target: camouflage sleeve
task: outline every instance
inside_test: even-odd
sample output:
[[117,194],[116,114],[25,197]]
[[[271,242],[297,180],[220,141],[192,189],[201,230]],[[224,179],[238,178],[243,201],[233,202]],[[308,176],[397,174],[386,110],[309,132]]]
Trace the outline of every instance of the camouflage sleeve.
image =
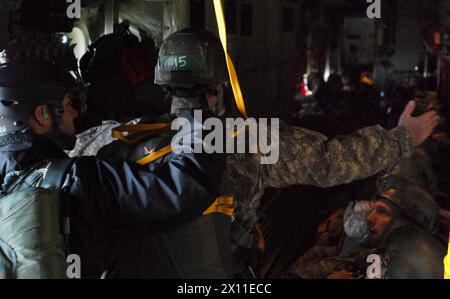
[[[363,246],[356,246],[343,255],[326,256],[326,254],[331,254],[333,251],[329,249],[319,248],[317,249],[324,251],[320,253],[325,258],[318,260],[317,258],[306,261],[302,264],[296,263],[288,269],[288,272],[299,278],[306,279],[325,279],[334,272],[338,271],[345,270],[358,276],[363,275],[367,272],[367,268],[369,265],[366,261],[368,256],[376,251],[376,249],[361,247]],[[317,257],[319,256],[316,252]]]
[[347,136],[338,137],[330,141],[319,133],[296,127],[288,127],[281,131],[279,141],[280,146],[279,161],[273,165],[262,165],[261,176],[264,188],[271,187],[283,187],[294,184],[311,185],[323,188],[349,183],[353,181],[366,178],[395,165],[402,158],[411,157],[414,150],[414,145],[408,131],[401,127],[388,131],[379,126],[374,126],[363,129]]
[[294,269],[296,270],[290,269],[291,273],[302,279],[326,279],[331,273],[345,269],[346,264],[341,264],[339,260],[333,259],[326,259],[315,263],[307,264],[300,268]]
[[[94,127],[78,135],[75,146],[73,150],[66,153],[71,157],[92,156],[96,156],[100,150],[105,146],[117,140],[117,139],[112,136],[112,129],[113,129],[123,124],[114,121],[103,121],[101,126]],[[134,124],[138,123],[141,119],[135,119],[126,124]]]
[[375,126],[360,130],[350,135],[328,140],[323,134],[297,127],[288,127],[280,128],[279,141],[279,159],[276,164],[261,165],[261,154],[254,155],[236,154],[228,156],[227,178],[232,181],[230,187],[238,192],[255,192],[259,189],[263,189],[271,187],[280,188],[292,185],[310,185],[323,188],[349,183],[353,181],[366,178],[395,165],[401,158],[410,157],[414,150],[413,142],[407,130],[401,127],[388,131],[379,126]]
[[320,262],[328,258],[333,257],[338,255],[337,246],[320,246],[316,245],[309,250],[296,261],[293,265],[288,268],[287,273],[292,274],[289,276],[292,276],[304,279],[321,279],[326,278],[329,273],[333,272],[335,265],[334,263],[328,263],[324,262],[322,263]]
[[97,152],[104,146],[116,140],[112,136],[111,132],[113,128],[118,127],[120,123],[113,121],[106,121],[100,126],[94,127],[78,135],[75,146],[73,150],[67,153],[70,157],[93,156],[97,155]]

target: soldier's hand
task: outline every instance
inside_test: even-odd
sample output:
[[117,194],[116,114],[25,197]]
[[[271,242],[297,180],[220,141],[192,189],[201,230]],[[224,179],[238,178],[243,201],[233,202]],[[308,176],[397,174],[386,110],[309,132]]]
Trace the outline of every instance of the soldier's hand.
[[405,127],[410,133],[412,137],[413,141],[416,146],[422,143],[432,134],[433,130],[439,123],[439,117],[436,111],[432,111],[428,112],[418,117],[413,117],[412,115],[416,107],[415,101],[408,102],[408,104],[400,118],[399,122],[399,126]]

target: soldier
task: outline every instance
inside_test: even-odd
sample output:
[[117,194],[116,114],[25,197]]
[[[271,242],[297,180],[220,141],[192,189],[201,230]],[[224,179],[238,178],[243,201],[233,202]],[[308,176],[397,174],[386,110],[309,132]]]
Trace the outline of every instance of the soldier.
[[325,278],[338,267],[345,263],[352,265],[355,259],[355,255],[363,259],[370,254],[370,248],[366,248],[362,245],[368,235],[369,231],[366,219],[373,209],[375,204],[371,201],[363,201],[356,203],[350,203],[345,212],[340,210],[332,215],[324,224],[319,226],[318,231],[318,239],[315,246],[310,249],[297,260],[286,272],[283,276],[285,278],[300,278],[304,279]]
[[[0,164],[1,202],[0,217],[2,224],[1,237],[1,252],[13,252],[7,256],[0,254],[0,276],[30,278],[64,278],[65,271],[61,271],[60,262],[65,260],[57,228],[59,220],[65,224],[62,231],[67,238],[66,246],[71,250],[65,253],[76,254],[81,258],[81,276],[85,278],[99,278],[105,269],[105,262],[110,233],[116,230],[148,232],[154,229],[187,222],[200,216],[216,197],[225,161],[221,155],[208,160],[205,154],[174,153],[161,164],[143,166],[127,161],[109,161],[88,157],[69,159],[61,149],[71,144],[67,135],[76,113],[61,106],[61,101],[74,84],[72,76],[54,64],[47,62],[19,62],[9,61],[5,64],[0,64]],[[49,202],[48,198],[39,197],[45,189],[57,194],[61,188],[62,200],[54,196],[56,208],[51,211],[43,207],[32,210],[32,200],[39,205]],[[35,230],[42,234],[30,236]],[[46,232],[41,229],[46,227],[50,230]],[[54,265],[58,261],[58,268]],[[12,266],[4,270],[7,265]]]
[[368,267],[367,258],[373,254],[378,255],[383,263],[380,267],[379,278],[392,279],[441,279],[443,275],[443,261],[445,254],[445,248],[432,234],[438,215],[438,207],[433,197],[421,188],[414,185],[404,186],[400,189],[390,189],[379,194],[377,199],[374,203],[374,208],[367,218],[369,229],[369,235],[364,243],[344,254],[328,258],[298,267],[289,272],[297,277],[309,279],[350,279],[366,277]]
[[443,261],[445,256],[445,248],[432,234],[437,220],[439,209],[435,199],[425,191],[416,186],[409,186],[402,190],[391,189],[381,193],[379,199],[375,204],[375,210],[367,218],[370,228],[369,242],[376,242],[382,240],[383,244],[378,252],[382,254],[385,262],[385,269],[384,278],[391,279],[442,279],[444,271]]

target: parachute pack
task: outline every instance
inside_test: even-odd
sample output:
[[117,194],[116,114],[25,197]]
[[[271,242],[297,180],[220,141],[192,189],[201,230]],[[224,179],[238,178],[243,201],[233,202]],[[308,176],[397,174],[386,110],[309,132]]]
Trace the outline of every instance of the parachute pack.
[[63,193],[60,189],[64,174],[69,165],[71,160],[62,160],[60,161],[48,161],[32,168],[28,171],[20,174],[12,173],[6,178],[8,187],[1,192],[0,199],[0,279],[66,279],[66,260],[67,242],[70,231],[64,201]]

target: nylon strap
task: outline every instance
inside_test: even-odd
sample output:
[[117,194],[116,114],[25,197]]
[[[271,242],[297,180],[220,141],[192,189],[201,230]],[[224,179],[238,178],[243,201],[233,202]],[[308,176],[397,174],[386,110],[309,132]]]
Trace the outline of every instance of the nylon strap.
[[150,164],[159,159],[171,153],[172,151],[172,146],[170,145],[148,155],[137,161],[137,163],[141,165],[145,165]]
[[124,133],[135,132],[150,132],[168,129],[170,125],[166,123],[156,123],[154,124],[145,124],[127,125],[123,125],[113,129],[112,132],[112,137],[113,137],[124,142],[128,144],[134,144],[138,142],[143,137],[139,138],[131,139],[127,137]]
[[231,84],[237,107],[244,118],[248,118],[244,100],[238,77],[235,67],[231,58],[228,52],[227,43],[227,37],[226,24],[224,14],[223,6],[221,0],[213,0],[214,4],[215,13],[218,26],[220,39],[225,53],[227,66],[230,78]]
[[233,216],[234,212],[234,198],[230,196],[221,196],[215,201],[211,207],[206,210],[203,214],[204,216],[209,215],[215,213],[219,213],[228,216]]
[[[137,125],[127,125],[121,126],[112,130],[112,136],[116,138],[129,144],[134,141],[127,138],[123,133],[130,132],[150,132],[165,129],[170,125],[166,124],[139,124]],[[215,213],[219,213],[231,217],[234,213],[234,201],[233,197],[221,196],[203,213],[203,216],[209,215]],[[171,145],[169,145],[144,157],[136,162],[142,166],[150,164],[163,157],[171,153],[173,149]]]

